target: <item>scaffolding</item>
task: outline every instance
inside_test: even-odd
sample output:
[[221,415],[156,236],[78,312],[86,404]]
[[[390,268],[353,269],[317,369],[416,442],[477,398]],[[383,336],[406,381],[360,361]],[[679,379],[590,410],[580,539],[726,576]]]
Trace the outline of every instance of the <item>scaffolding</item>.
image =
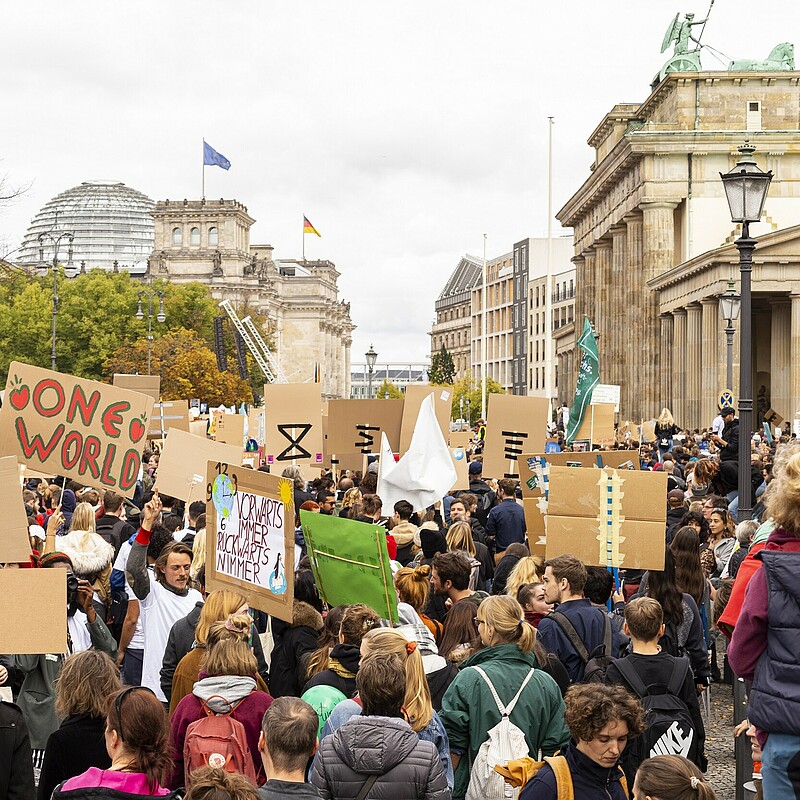
[[230,300],[224,300],[218,304],[225,311],[264,375],[268,383],[289,383],[278,362],[274,357],[250,317],[240,320]]

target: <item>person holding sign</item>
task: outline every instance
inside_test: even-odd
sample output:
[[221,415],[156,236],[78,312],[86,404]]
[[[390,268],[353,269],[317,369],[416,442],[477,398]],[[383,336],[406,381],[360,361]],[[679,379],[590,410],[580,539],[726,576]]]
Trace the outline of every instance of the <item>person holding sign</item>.
[[143,510],[141,527],[133,543],[126,567],[132,589],[140,603],[145,644],[141,685],[151,689],[162,702],[167,702],[160,685],[160,671],[169,633],[174,623],[187,615],[202,598],[197,590],[189,588],[189,571],[192,560],[192,549],[180,542],[172,542],[166,545],[157,559],[152,573],[147,568],[147,551],[153,529],[161,514],[162,504],[157,492]]

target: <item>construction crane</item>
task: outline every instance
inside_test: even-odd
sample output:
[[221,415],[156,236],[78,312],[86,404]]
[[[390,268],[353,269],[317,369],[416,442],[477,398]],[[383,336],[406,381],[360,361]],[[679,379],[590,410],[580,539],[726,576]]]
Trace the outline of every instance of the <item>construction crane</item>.
[[228,315],[235,329],[239,334],[261,370],[267,381],[271,383],[288,383],[287,379],[277,361],[273,356],[250,317],[240,320],[230,300],[224,300],[218,304]]

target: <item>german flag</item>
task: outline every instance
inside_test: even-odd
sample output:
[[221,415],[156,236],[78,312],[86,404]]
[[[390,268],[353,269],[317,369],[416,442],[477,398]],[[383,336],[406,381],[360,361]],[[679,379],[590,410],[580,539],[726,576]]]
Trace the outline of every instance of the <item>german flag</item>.
[[321,235],[304,215],[304,227],[303,234],[316,234],[319,238]]

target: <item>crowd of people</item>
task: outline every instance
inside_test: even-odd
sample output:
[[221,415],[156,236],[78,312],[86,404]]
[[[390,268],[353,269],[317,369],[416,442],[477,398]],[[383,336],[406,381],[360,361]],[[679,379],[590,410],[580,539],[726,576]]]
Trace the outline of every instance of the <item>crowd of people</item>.
[[[653,448],[629,440],[625,445],[639,450],[642,468],[668,472],[664,570],[611,570],[583,563],[568,553],[544,560],[531,553],[517,481],[484,477],[479,436],[469,466],[469,487],[424,510],[402,500],[385,509],[377,492],[377,468],[307,481],[296,466],[283,471],[293,484],[295,508],[385,526],[401,623],[393,625],[366,604],[329,607],[318,591],[298,516],[296,522],[297,559],[291,622],[267,617],[234,590],[205,591],[205,506],[158,493],[158,453],[144,453],[144,472],[133,501],[67,480],[29,480],[23,490],[31,536],[31,562],[3,567],[67,570],[67,652],[0,655],[0,684],[8,694],[0,707],[0,799],[183,796],[197,800],[310,797],[353,799],[519,797],[523,799],[710,800],[702,703],[708,684],[738,675],[752,682],[749,721],[739,729],[753,737],[768,800],[800,797],[800,667],[795,656],[800,637],[800,446],[787,434],[768,442],[756,436],[741,442],[733,409],[721,409],[722,426],[712,433],[680,431],[666,408],[657,423]],[[750,441],[756,520],[734,523],[738,501],[730,466]]]

